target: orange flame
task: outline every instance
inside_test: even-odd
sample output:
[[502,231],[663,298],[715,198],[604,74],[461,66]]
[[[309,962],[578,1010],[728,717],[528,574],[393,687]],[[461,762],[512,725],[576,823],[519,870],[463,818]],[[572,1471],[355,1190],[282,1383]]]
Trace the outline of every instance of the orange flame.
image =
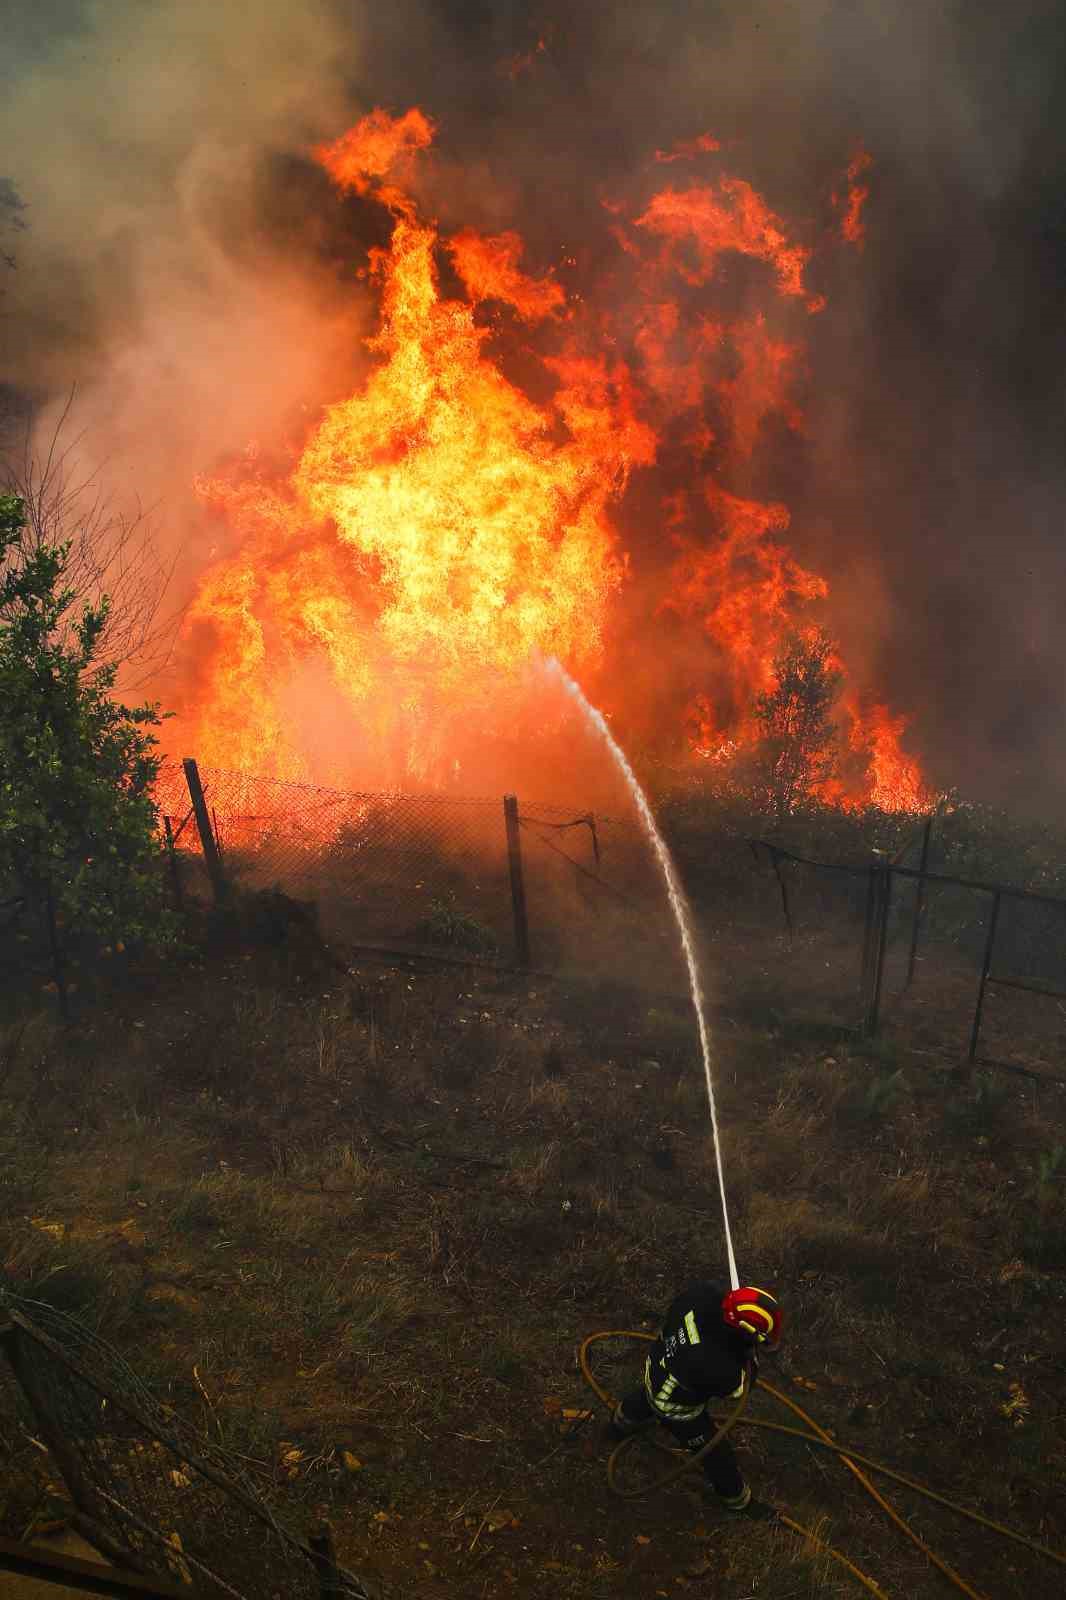
[[[634,274],[641,302],[625,328],[547,275],[525,271],[521,235],[463,230],[442,239],[410,194],[415,163],[436,136],[433,122],[417,107],[396,118],[376,109],[340,139],[313,152],[341,194],[355,193],[387,208],[393,223],[388,247],[369,251],[369,282],[380,304],[369,375],[352,395],[325,407],[284,474],[268,470],[256,454],[196,487],[207,506],[227,523],[229,554],[202,575],[185,627],[187,738],[207,765],[294,777],[339,778],[316,756],[313,775],[292,707],[293,684],[311,678],[314,699],[357,721],[363,770],[373,749],[393,774],[435,779],[453,766],[465,728],[513,730],[529,661],[553,653],[580,675],[606,661],[613,606],[633,575],[616,533],[615,512],[633,470],[656,464],[664,437],[690,453],[688,482],[663,489],[666,535],[676,549],[665,592],[644,599],[652,626],[669,618],[709,659],[711,686],[694,696],[683,721],[691,750],[724,766],[755,737],[754,699],[774,685],[774,662],[788,633],[810,626],[810,607],[829,592],[824,578],[804,568],[788,550],[789,509],[734,491],[741,486],[768,417],[803,428],[791,395],[802,352],[763,312],[733,321],[715,314],[707,299],[723,255],[736,252],[771,268],[777,315],[796,303],[818,309],[804,282],[810,254],[744,179],[652,194],[633,221],[609,201],[625,270]],[[843,702],[844,744],[863,775],[826,793],[833,801],[917,808],[923,799],[919,768],[900,748],[906,722],[879,703],[864,711],[851,685]],[[537,371],[536,399],[503,373],[495,342],[503,330]],[[465,298],[444,298],[437,266],[441,250],[450,257]],[[656,158],[669,161],[718,148],[706,134]],[[486,302],[510,307],[512,318],[485,318]]]
[[656,163],[669,164],[681,160],[693,159],[701,154],[719,152],[722,145],[708,132],[689,140],[678,140],[668,151],[656,150],[654,156]]
[[750,322],[736,324],[729,332],[729,339],[737,364],[734,375],[719,382],[716,388],[730,418],[733,451],[743,457],[751,456],[762,422],[772,414],[781,414],[793,430],[800,431],[803,425],[801,412],[789,401],[789,390],[794,370],[799,361],[800,351],[797,345],[770,337],[763,314],[759,314]]
[[804,570],[772,535],[786,533],[791,518],[783,505],[766,505],[732,496],[713,483],[706,484],[705,495],[719,534],[712,544],[685,542],[674,570],[674,588],[661,608],[685,619],[697,619],[719,653],[732,709],[733,738],[751,735],[750,707],[755,697],[774,687],[774,657],[800,603],[821,598],[829,591],[824,580]]
[[932,795],[923,781],[918,764],[902,752],[900,742],[908,724],[905,716],[893,717],[885,705],[875,703],[864,716],[856,701],[851,701],[847,707],[853,722],[849,739],[852,749],[862,753],[868,768],[868,785],[865,794],[853,794],[844,797],[844,803],[853,805],[867,803],[887,811],[916,812],[928,809]]
[[[371,191],[375,179],[381,179],[399,163],[429,146],[435,135],[435,126],[419,108],[412,108],[403,117],[393,119],[385,110],[375,110],[332,144],[316,147],[312,153],[340,190],[366,194]],[[391,186],[381,186],[378,197],[392,209],[408,212],[411,206],[403,192]]]
[[[654,197],[636,225],[662,237],[674,251],[673,262],[688,283],[705,284],[715,272],[722,254],[732,251],[765,261],[774,268],[781,294],[806,298],[802,276],[812,251],[789,241],[784,224],[773,214],[752,187],[744,179],[720,178],[716,189],[697,186],[684,191],[666,190]],[[676,245],[691,240],[699,259],[698,269],[687,265]]]
[[[240,537],[240,553],[205,577],[188,617],[211,688],[200,709],[198,741],[206,762],[227,766],[270,760],[279,772],[298,772],[283,736],[279,695],[295,663],[313,654],[326,661],[339,692],[362,708],[377,690],[390,704],[400,681],[407,713],[427,717],[459,709],[500,683],[484,674],[518,674],[538,651],[587,665],[600,654],[607,600],[624,570],[607,516],[633,465],[652,461],[655,438],[637,416],[626,368],[601,356],[556,358],[547,364],[558,385],[550,405],[537,405],[508,381],[482,351],[488,333],[476,325],[471,305],[441,300],[434,258],[436,231],[415,221],[412,203],[383,182],[377,192],[396,218],[389,250],[371,252],[371,273],[381,292],[381,328],[368,343],[379,360],[362,391],[326,409],[286,484],[275,488],[255,480],[201,484],[202,494],[224,512]],[[473,297],[504,298],[525,317],[546,316],[563,302],[559,286],[519,273],[517,235],[489,241],[466,233],[453,243],[457,264]],[[427,137],[428,121],[411,113],[393,124],[378,112],[319,156],[340,187],[362,192]]]
[[840,223],[840,237],[861,250],[865,242],[865,225],[863,219],[863,210],[869,195],[869,186],[859,181],[861,175],[873,165],[873,157],[861,148],[849,164],[846,175],[848,185],[846,195],[842,197],[837,193],[833,197],[834,206],[842,212]]
[[485,237],[467,229],[448,241],[447,248],[470,298],[476,302],[493,299],[510,305],[522,319],[533,322],[555,314],[565,305],[565,293],[560,285],[549,279],[534,280],[524,275],[517,266],[525,245],[517,233],[510,232],[494,237]]

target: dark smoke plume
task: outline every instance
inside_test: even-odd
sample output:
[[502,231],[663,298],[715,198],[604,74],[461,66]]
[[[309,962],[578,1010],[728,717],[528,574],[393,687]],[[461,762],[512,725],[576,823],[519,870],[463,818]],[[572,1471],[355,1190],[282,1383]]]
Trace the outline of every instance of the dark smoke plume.
[[[837,223],[828,199],[858,146],[871,152],[865,249],[818,249],[814,271],[829,306],[806,330],[803,440],[766,433],[753,459],[751,492],[790,504],[795,554],[830,582],[826,616],[862,679],[912,716],[911,742],[933,779],[1014,804],[1055,805],[1066,785],[1066,635],[1060,621],[1066,551],[1058,526],[1062,487],[1066,121],[1055,105],[1066,57],[1061,7],[1030,0],[1002,9],[946,0],[756,0],[745,6],[666,0],[659,5],[400,3],[84,0],[4,1],[0,32],[0,198],[21,201],[27,230],[0,238],[17,266],[0,269],[0,381],[38,406],[43,429],[79,383],[79,426],[117,488],[162,503],[160,535],[190,585],[215,540],[189,489],[192,479],[260,435],[275,442],[359,377],[372,308],[354,274],[379,222],[337,205],[305,152],[375,105],[423,105],[441,127],[421,196],[445,227],[520,228],[535,264],[571,248],[592,283],[610,279],[614,248],[603,203],[645,193],[652,154],[706,131],[810,244],[826,241]],[[652,491],[636,483],[622,519],[627,542],[652,565],[663,536]],[[657,670],[649,685],[672,695],[679,672]]]

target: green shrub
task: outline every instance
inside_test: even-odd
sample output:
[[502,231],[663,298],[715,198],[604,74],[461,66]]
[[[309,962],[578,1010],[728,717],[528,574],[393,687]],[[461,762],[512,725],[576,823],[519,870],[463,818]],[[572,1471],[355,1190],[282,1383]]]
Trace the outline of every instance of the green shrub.
[[443,945],[477,954],[493,954],[498,946],[492,932],[468,913],[458,908],[454,891],[431,901],[430,914],[419,923],[416,930],[417,937],[424,942]]
[[[39,542],[27,533],[23,501],[5,494],[0,497],[0,885],[11,886],[43,920],[55,949],[89,936],[108,951],[134,940],[155,948],[173,944],[177,922],[166,907],[157,811],[151,792],[160,766],[152,730],[163,720],[157,706],[129,707],[112,698],[118,666],[100,661],[111,609],[107,597],[91,604],[83,595],[80,616],[73,613],[78,594],[63,585],[71,580],[70,545]],[[59,956],[54,973],[65,1005]]]

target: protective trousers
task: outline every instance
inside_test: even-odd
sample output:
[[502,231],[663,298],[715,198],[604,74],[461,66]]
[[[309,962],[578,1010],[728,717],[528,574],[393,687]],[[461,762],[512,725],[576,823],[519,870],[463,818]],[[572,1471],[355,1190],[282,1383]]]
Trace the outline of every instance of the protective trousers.
[[[691,1452],[699,1451],[712,1437],[718,1426],[703,1407],[696,1415],[682,1417],[663,1415],[651,1402],[645,1390],[641,1388],[632,1392],[621,1401],[615,1413],[615,1425],[623,1431],[636,1431],[655,1420],[667,1428],[679,1445]],[[750,1490],[744,1482],[730,1440],[726,1437],[703,1459],[701,1466],[705,1478],[725,1505],[732,1510],[742,1510],[750,1498]]]

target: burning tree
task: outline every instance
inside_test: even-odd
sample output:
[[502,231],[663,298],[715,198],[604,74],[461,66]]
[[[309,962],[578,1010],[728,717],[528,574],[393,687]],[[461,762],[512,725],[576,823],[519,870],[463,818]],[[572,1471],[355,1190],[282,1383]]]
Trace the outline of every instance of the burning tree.
[[[337,203],[377,212],[388,240],[369,249],[359,272],[377,314],[358,381],[265,450],[258,441],[194,480],[204,515],[221,523],[217,554],[197,577],[177,642],[176,679],[170,693],[187,743],[206,765],[342,787],[409,784],[442,788],[486,766],[489,744],[540,784],[566,719],[534,664],[552,656],[674,762],[728,769],[782,729],[752,716],[753,697],[775,694],[774,662],[830,586],[789,549],[790,507],[761,497],[754,463],[781,431],[802,435],[803,328],[826,307],[807,281],[814,249],[746,180],[728,171],[720,142],[707,132],[660,154],[628,198],[603,198],[612,252],[604,269],[565,250],[557,262],[529,260],[519,231],[450,230],[425,212],[421,175],[438,130],[415,106],[398,116],[380,107],[310,156],[331,178]],[[848,767],[820,797],[841,806],[916,808],[922,775],[900,746],[905,720],[850,688],[839,695],[837,738]],[[773,764],[784,810],[831,769],[821,748],[813,767],[790,731]],[[676,641],[677,672],[633,673],[620,641],[638,638],[649,662],[660,621]],[[856,242],[861,200],[849,190],[847,240]],[[686,705],[690,682],[715,686]]]
[[775,687],[755,700],[755,717],[761,731],[752,762],[756,791],[766,797],[779,819],[791,814],[800,803],[818,794],[836,776],[838,735],[832,715],[842,684],[842,676],[836,668],[835,646],[826,632],[820,629],[791,636],[774,662]]
[[71,546],[40,543],[28,528],[25,507],[19,497],[0,495],[0,886],[44,920],[61,999],[66,1005],[60,930],[94,934],[108,946],[133,938],[151,943],[166,942],[171,924],[162,906],[155,807],[150,794],[160,763],[151,729],[162,721],[158,706],[125,707],[111,697],[118,667],[98,661],[111,607],[106,597],[74,614],[77,592],[70,586]]

